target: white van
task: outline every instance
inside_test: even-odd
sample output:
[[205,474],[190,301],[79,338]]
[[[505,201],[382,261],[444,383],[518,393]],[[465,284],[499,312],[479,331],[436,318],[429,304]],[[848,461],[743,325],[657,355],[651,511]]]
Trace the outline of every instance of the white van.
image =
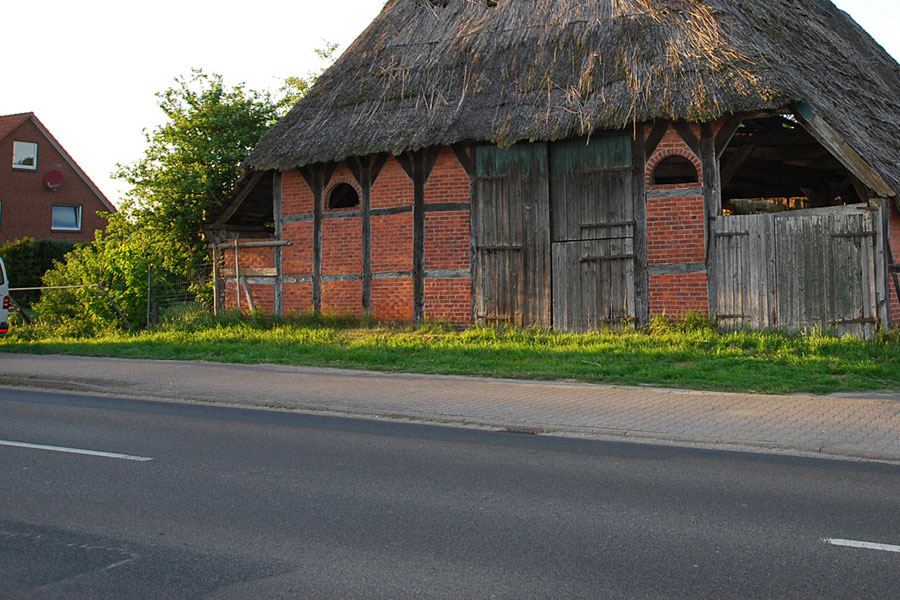
[[0,334],[8,332],[8,323],[9,311],[11,307],[11,299],[9,296],[9,283],[6,274],[5,267],[1,258],[0,260]]

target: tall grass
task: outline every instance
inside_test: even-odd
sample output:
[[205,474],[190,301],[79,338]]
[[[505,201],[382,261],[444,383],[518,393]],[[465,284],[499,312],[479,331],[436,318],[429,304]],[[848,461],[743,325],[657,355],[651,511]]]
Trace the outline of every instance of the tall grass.
[[721,333],[703,317],[690,317],[680,322],[658,317],[643,330],[577,334],[504,327],[477,327],[461,330],[442,322],[415,326],[388,325],[346,317],[302,315],[280,320],[260,316],[213,318],[196,313],[134,336],[115,332],[80,338],[76,332],[18,328],[0,342],[0,352],[49,353],[139,358],[303,365],[389,371],[575,381],[772,393],[821,393],[900,389],[900,334],[885,332],[872,341],[835,337],[818,332],[796,335],[768,332]]

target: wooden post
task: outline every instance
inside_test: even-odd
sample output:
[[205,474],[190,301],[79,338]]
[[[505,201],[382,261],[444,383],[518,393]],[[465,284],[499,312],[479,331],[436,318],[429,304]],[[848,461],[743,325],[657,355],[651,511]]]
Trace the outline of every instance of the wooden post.
[[[649,323],[649,293],[648,256],[646,236],[646,200],[645,175],[647,158],[645,148],[645,126],[636,124],[632,143],[633,195],[633,213],[635,222],[633,243],[636,250],[635,271],[635,301],[636,317],[638,325]],[[658,145],[658,139],[654,146]]]
[[887,260],[886,243],[887,227],[886,210],[889,199],[879,198],[877,206],[878,210],[873,216],[873,222],[875,235],[872,239],[874,247],[875,286],[876,314],[882,327],[886,329],[890,329],[890,314],[888,264]]
[[214,316],[219,316],[221,311],[220,302],[221,304],[221,295],[219,286],[219,282],[220,272],[219,274],[217,241],[214,237],[211,244],[212,248],[212,267],[214,311]]
[[324,192],[336,168],[336,163],[321,163],[302,167],[299,170],[314,196],[313,235],[313,304],[315,313],[321,312],[322,298],[322,228],[324,201]]
[[[275,246],[273,249],[273,258],[276,275],[273,297],[273,311],[276,318],[283,318],[283,271],[282,246]],[[273,186],[272,190],[273,198],[273,214],[275,229],[275,237],[276,241],[281,240],[283,236],[282,211],[282,203],[281,172],[276,170],[273,176]]]
[[240,295],[240,275],[239,258],[238,237],[236,234],[234,241],[235,269],[234,271],[235,275],[235,279],[237,303],[238,312],[241,312],[242,309]]
[[470,256],[470,312],[472,323],[477,323],[476,299],[477,289],[476,273],[477,269],[477,249],[476,244],[477,216],[472,207],[475,201],[476,187],[476,152],[475,147],[462,144],[453,144],[451,147],[469,179],[470,225],[470,242],[469,246]]
[[430,148],[400,155],[396,158],[413,183],[414,193],[414,237],[413,241],[414,307],[414,318],[416,323],[423,322],[425,297],[424,288],[425,254],[424,240],[425,234],[425,186],[438,157],[439,148]]
[[701,136],[700,140],[701,162],[703,173],[703,187],[706,242],[706,256],[708,299],[708,311],[711,316],[715,311],[714,300],[717,296],[717,272],[713,263],[714,245],[713,225],[721,210],[721,184],[719,158],[719,152],[717,151],[715,130],[712,121],[700,125]]
[[371,157],[353,158],[346,161],[361,190],[360,206],[361,212],[362,256],[362,306],[364,313],[370,313],[372,308],[371,292],[372,284],[372,270],[371,251],[372,245],[371,222],[371,191],[378,176],[386,163],[388,156],[385,152]]

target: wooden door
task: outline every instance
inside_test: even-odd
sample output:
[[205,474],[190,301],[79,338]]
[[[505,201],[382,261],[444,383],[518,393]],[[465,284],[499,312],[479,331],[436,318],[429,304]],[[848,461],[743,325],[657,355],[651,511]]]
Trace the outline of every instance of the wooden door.
[[876,288],[874,263],[876,234],[871,211],[859,211],[842,207],[827,213],[804,215],[800,213],[781,213],[776,218],[777,311],[779,327],[793,331],[810,330],[816,328],[832,331],[840,335],[848,334],[866,337],[873,336],[877,328]]
[[472,215],[474,262],[473,269],[476,320],[483,323],[508,322],[520,326],[539,326],[548,329],[551,323],[550,302],[550,219],[549,215],[547,145],[540,144],[517,144],[505,149],[485,145],[476,149],[476,173]]
[[636,315],[635,301],[636,227],[633,192],[632,141],[629,136],[609,136],[583,140],[572,140],[553,144],[550,149],[551,180],[553,320],[554,327],[569,331],[590,331],[634,320]]
[[710,311],[724,329],[748,328],[753,329],[776,328],[791,331],[819,329],[868,337],[877,329],[877,311],[874,244],[876,237],[873,212],[864,207],[848,206],[758,215],[716,217],[713,229],[713,242],[710,264]]

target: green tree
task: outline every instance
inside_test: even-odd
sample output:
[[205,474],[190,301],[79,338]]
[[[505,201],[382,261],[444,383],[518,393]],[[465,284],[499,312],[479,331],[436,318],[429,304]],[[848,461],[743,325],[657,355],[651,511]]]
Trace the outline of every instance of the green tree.
[[142,158],[128,165],[119,165],[115,175],[133,186],[122,207],[124,213],[142,228],[152,229],[156,237],[169,242],[172,254],[183,255],[191,265],[208,253],[202,230],[205,220],[218,211],[241,174],[240,165],[255,143],[277,118],[277,107],[270,94],[246,89],[243,84],[228,86],[220,75],[193,70],[190,77],[176,77],[174,86],[157,94],[160,107],[166,115],[166,123],[145,134],[147,147]]

